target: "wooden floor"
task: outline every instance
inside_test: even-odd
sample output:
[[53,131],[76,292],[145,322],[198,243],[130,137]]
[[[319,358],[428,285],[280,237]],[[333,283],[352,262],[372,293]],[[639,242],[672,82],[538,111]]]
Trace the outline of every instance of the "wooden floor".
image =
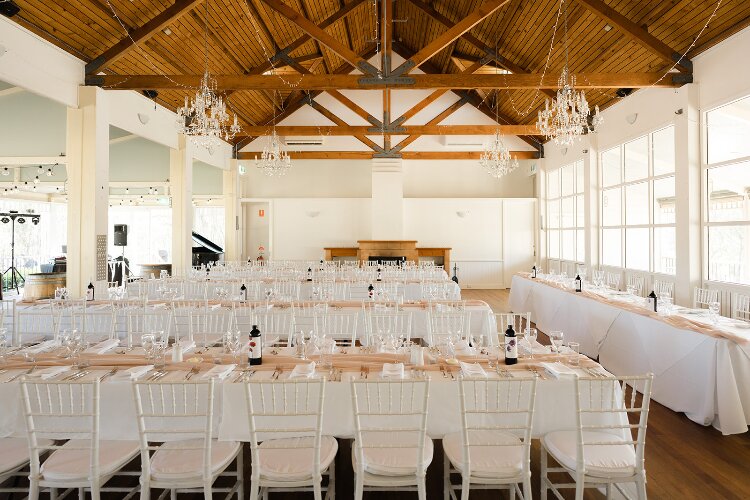
[[[723,436],[713,428],[701,426],[657,403],[653,403],[650,411],[646,451],[647,486],[650,499],[750,499],[750,433],[732,436]],[[342,440],[336,462],[337,472],[337,499],[352,499],[353,484],[350,441]],[[508,312],[508,290],[462,290],[464,299],[478,299],[486,301],[495,312]],[[428,499],[442,499],[442,455],[439,451],[441,443],[435,442],[436,455],[428,471]],[[540,445],[535,441],[532,446],[532,477],[534,498],[539,498]],[[365,494],[365,500],[386,499],[417,499],[416,493],[373,492]],[[486,491],[472,491],[471,500],[508,498],[508,494]],[[271,494],[271,500],[304,499],[312,498],[312,494]],[[587,491],[585,499],[597,499],[605,497],[596,491]],[[245,447],[245,464],[250,464],[249,447]],[[180,495],[180,500],[190,497],[196,500],[203,495]],[[106,499],[123,498],[111,494],[102,496]],[[249,465],[246,465],[245,479],[249,481]],[[540,341],[547,342],[545,335],[540,335]],[[153,498],[157,498],[159,491],[153,491]],[[0,500],[9,497],[0,493]],[[572,491],[565,498],[573,498]]]

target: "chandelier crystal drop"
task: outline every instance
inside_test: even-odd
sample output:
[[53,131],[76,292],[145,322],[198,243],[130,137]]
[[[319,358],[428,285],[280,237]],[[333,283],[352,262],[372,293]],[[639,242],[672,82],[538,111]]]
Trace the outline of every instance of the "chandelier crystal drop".
[[498,130],[492,139],[480,156],[480,164],[486,171],[490,175],[495,178],[500,178],[510,173],[519,167],[518,160],[512,157],[508,149],[502,140],[500,132]]
[[282,149],[281,141],[274,128],[271,135],[269,142],[262,152],[260,161],[256,155],[255,160],[256,167],[264,172],[265,175],[271,177],[278,177],[283,176],[291,169],[291,159],[287,152]]
[[205,71],[199,88],[195,96],[190,101],[186,95],[184,105],[177,110],[177,124],[178,132],[190,137],[195,144],[204,147],[211,153],[223,141],[231,141],[241,130],[235,114],[231,123],[225,100],[217,93],[216,80],[210,76],[208,50],[208,34],[209,30],[208,21],[208,0],[206,0],[206,21],[204,38],[205,48]]

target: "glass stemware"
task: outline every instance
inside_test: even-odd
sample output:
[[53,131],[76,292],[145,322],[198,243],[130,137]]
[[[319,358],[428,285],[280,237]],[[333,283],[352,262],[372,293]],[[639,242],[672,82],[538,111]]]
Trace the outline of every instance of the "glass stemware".
[[709,303],[709,307],[708,308],[712,323],[717,324],[719,320],[720,314],[720,303],[715,301]]
[[538,336],[538,330],[535,328],[526,328],[525,332],[526,334],[526,340],[529,346],[530,352],[530,358],[532,359],[534,358],[533,354],[534,346],[536,343]]
[[554,348],[557,355],[557,361],[561,361],[560,360],[561,349],[564,341],[564,335],[562,331],[549,331],[549,338]]

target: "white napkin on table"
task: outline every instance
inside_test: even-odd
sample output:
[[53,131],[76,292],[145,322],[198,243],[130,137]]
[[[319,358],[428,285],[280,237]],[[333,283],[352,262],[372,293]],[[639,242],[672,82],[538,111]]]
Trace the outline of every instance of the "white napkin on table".
[[487,375],[482,366],[477,363],[460,362],[461,371],[464,377],[486,377]]
[[84,353],[89,354],[103,354],[119,346],[120,342],[118,339],[108,339],[92,346],[85,350]]
[[[195,348],[196,346],[195,342],[190,340],[180,340],[179,343],[181,345],[182,349],[182,353],[185,354],[189,352]],[[174,350],[174,346],[171,347],[171,348],[167,350],[167,354],[171,354]]]
[[43,341],[39,344],[25,348],[21,351],[22,353],[39,354],[53,349],[59,346],[59,342],[55,339]]
[[211,306],[211,310],[217,310],[223,307],[222,306],[221,304],[215,304]]
[[381,378],[395,378],[402,379],[404,376],[404,367],[403,363],[384,363],[382,371]]
[[235,369],[236,365],[234,364],[229,364],[227,365],[217,365],[210,369],[209,371],[202,375],[202,378],[215,378],[221,380],[229,376],[231,372]]
[[562,376],[577,376],[576,372],[571,368],[559,362],[543,362],[539,364],[545,369],[545,371],[549,374],[555,378],[559,378]]
[[470,346],[466,340],[459,340],[455,345],[455,349],[457,353],[470,354],[474,354],[476,351],[476,349]]
[[311,378],[315,373],[316,363],[314,362],[298,364],[297,363],[289,376],[290,379],[299,378]]
[[38,377],[43,380],[47,380],[55,377],[70,370],[72,366],[68,365],[63,366],[56,366],[45,368],[27,376],[34,377]]
[[155,365],[144,365],[142,366],[135,366],[123,371],[119,371],[113,375],[112,374],[112,379],[117,380],[132,380],[137,379],[144,375],[153,369]]

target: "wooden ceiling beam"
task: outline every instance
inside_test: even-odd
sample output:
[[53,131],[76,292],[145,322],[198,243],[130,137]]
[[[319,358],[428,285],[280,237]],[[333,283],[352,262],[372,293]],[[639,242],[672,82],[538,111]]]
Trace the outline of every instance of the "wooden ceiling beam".
[[[336,115],[310,97],[308,104],[314,109],[320,113],[325,117],[340,127],[349,127],[349,125]],[[351,135],[370,148],[374,151],[382,151],[382,148],[373,141],[367,137],[366,137],[364,133],[354,133],[346,135]]]
[[666,44],[600,0],[576,0],[580,4],[596,15],[613,24],[619,28],[623,33],[637,43],[641,45],[654,54],[660,57],[671,64],[676,64],[676,68],[682,72],[692,73],[693,66],[691,61],[677,52]]
[[[518,89],[558,89],[558,74],[499,74],[501,75],[485,74],[472,75],[464,74],[409,74],[410,83],[400,84],[391,82],[379,83],[361,82],[363,76],[352,74],[310,74],[282,78],[276,75],[215,75],[218,90],[288,90],[292,87],[307,90],[332,90],[351,89],[355,90],[396,89],[499,89],[507,90]],[[642,88],[649,87],[674,88],[692,82],[691,75],[672,74],[665,77],[663,73],[576,73],[576,89],[606,88]],[[179,90],[188,87],[198,88],[202,75],[87,75],[86,85],[101,86],[121,90],[133,90],[154,89]]]
[[511,0],[484,0],[481,5],[467,16],[450,27],[442,34],[421,49],[402,65],[404,67],[409,67],[409,71],[420,66],[454,41],[459,38],[471,29],[510,1]]
[[[332,159],[368,160],[373,158],[373,153],[366,151],[287,151],[292,160]],[[474,151],[412,151],[401,153],[402,159],[411,160],[478,160],[482,152]],[[536,151],[510,151],[511,156],[519,160],[526,159],[539,159],[539,153]],[[260,153],[256,152],[240,152],[236,154],[238,160],[252,160]]]
[[[440,127],[438,124],[443,120],[455,112],[466,104],[467,100],[462,98],[454,103],[428,122],[426,126],[421,127],[417,126],[410,127],[410,130],[416,130],[397,144],[393,149],[397,152],[399,152],[425,134],[422,134],[415,131],[420,128],[427,131],[433,126],[436,130],[457,130],[446,126]],[[441,134],[431,134],[434,135],[443,135]],[[460,136],[464,134],[456,134]],[[534,125],[534,130],[537,130]],[[517,134],[517,131],[512,134]],[[469,126],[473,128],[475,126]],[[470,130],[468,127],[466,130]]]
[[93,74],[104,69],[130,52],[139,44],[144,42],[195,8],[201,0],[176,0],[175,3],[153,18],[140,27],[134,30],[124,37],[114,45],[95,58],[90,62],[86,64],[85,70],[86,74]]
[[271,31],[266,24],[261,16],[259,11],[253,0],[246,0],[246,4],[252,15],[254,16],[257,23],[260,28],[271,43],[275,53],[280,49]]
[[285,4],[280,0],[261,0],[267,5],[287,19],[313,38],[330,49],[354,67],[359,69],[365,73],[376,75],[377,69],[375,68],[351,49],[345,46],[319,26],[295,10]]
[[[444,111],[429,124],[425,125],[418,125],[404,126],[402,131],[391,135],[492,135],[498,130],[504,135],[538,135],[539,133],[535,125],[442,125],[438,123],[468,102],[464,100],[456,103]],[[343,124],[336,126],[279,125],[275,127],[276,133],[281,136],[290,137],[338,136],[373,135],[382,135],[375,127],[365,126],[355,126]],[[259,136],[270,135],[274,127],[270,126],[255,126],[243,128],[243,133],[250,136]]]

